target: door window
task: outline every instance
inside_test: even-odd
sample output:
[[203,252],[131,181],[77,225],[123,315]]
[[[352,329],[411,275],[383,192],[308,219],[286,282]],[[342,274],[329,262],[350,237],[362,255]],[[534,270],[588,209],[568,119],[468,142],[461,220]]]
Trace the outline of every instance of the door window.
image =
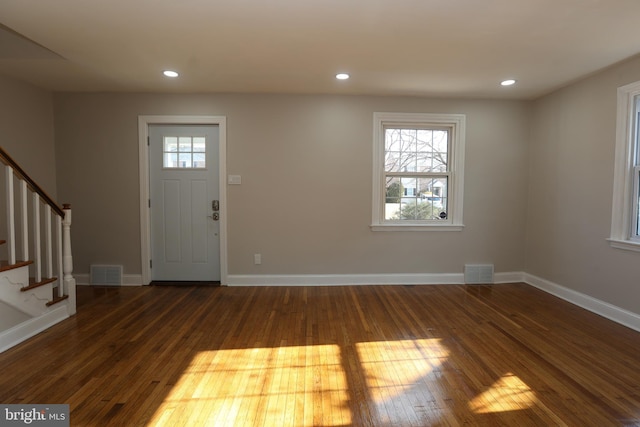
[[204,136],[165,136],[163,139],[163,167],[166,169],[202,169],[206,168],[206,144]]

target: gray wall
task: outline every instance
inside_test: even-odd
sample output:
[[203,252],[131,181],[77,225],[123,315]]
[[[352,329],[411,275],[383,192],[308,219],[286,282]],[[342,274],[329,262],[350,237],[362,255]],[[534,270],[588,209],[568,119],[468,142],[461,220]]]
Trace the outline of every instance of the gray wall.
[[[55,200],[57,194],[54,137],[53,104],[53,95],[49,92],[11,78],[0,75],[0,144],[11,157],[17,162],[24,171],[32,177],[45,192]],[[0,176],[0,207],[0,239],[6,239],[7,235],[6,225],[6,198],[4,168]],[[0,245],[0,259],[8,259],[7,250],[7,245]],[[21,243],[18,240],[16,250],[21,251]],[[19,214],[19,203],[15,210]]]
[[[229,274],[364,274],[387,273],[443,273],[462,272],[464,263],[493,262],[498,272],[524,270],[524,241],[527,195],[527,154],[530,108],[527,102],[422,99],[418,98],[335,96],[101,94],[100,94],[59,93],[54,95],[58,179],[61,197],[74,205],[73,233],[75,272],[86,273],[92,263],[123,264],[127,274],[140,274],[138,146],[137,115],[223,115],[227,117],[227,173],[242,175],[242,186],[228,186]],[[456,113],[467,114],[464,222],[466,226],[463,232],[372,232],[369,228],[371,217],[372,148],[373,111]],[[263,265],[253,266],[253,253],[262,253]]]
[[[638,254],[611,248],[606,241],[610,231],[616,113],[616,88],[640,79],[640,58],[634,58],[532,102],[490,101],[379,97],[233,95],[87,94],[53,94],[0,75],[0,135],[3,145],[50,194],[74,205],[74,252],[76,273],[87,273],[91,263],[124,264],[126,274],[140,274],[137,116],[141,114],[224,115],[228,117],[228,173],[243,175],[243,185],[229,187],[229,274],[460,273],[465,262],[493,262],[497,271],[523,271],[640,314],[637,266]],[[467,113],[467,135],[464,230],[459,233],[374,233],[369,230],[371,203],[371,132],[373,111]],[[263,266],[253,266],[252,253],[263,253]]]
[[616,124],[616,110],[617,88],[640,79],[640,58],[634,58],[533,102],[532,135],[529,152],[529,192],[526,251],[526,272],[640,314],[640,287],[638,263],[640,254],[611,248],[606,240],[610,235]]
[[28,84],[0,75],[0,144],[9,154],[54,200],[57,193],[55,161],[53,109],[53,97],[51,93]]

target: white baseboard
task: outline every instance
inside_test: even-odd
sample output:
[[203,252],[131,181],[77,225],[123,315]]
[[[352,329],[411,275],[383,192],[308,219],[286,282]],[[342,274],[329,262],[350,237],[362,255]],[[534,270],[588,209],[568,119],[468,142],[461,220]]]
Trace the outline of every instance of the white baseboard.
[[[446,284],[464,284],[464,273],[450,273],[426,274],[388,274],[324,275],[228,275],[227,286],[328,286],[351,285],[423,285]],[[494,282],[499,283],[522,282],[524,275],[520,272],[509,272],[505,273],[495,273]]]
[[494,284],[520,283],[525,281],[525,273],[521,272],[504,272],[500,273],[494,273]]
[[229,275],[227,279],[228,286],[329,286],[352,285],[380,285],[435,284],[459,284],[463,282],[463,274],[458,274],[453,273],[449,274],[372,274],[340,275]]
[[0,353],[30,338],[69,317],[66,305],[64,304],[40,316],[33,318],[0,333]]
[[544,291],[601,316],[635,330],[640,332],[640,314],[634,313],[584,294],[562,286],[542,278],[526,273],[524,273],[524,282]]
[[[406,285],[410,284],[414,285],[421,284],[427,285],[436,284],[464,284],[464,273],[442,273],[440,274],[372,274],[320,275],[229,275],[227,279],[227,286],[327,286],[350,285],[365,285],[369,284],[378,285]],[[494,274],[494,283],[511,283],[524,281],[524,272],[505,272]],[[142,286],[142,274],[123,274],[123,286]],[[78,286],[90,286],[90,273],[74,275]]]

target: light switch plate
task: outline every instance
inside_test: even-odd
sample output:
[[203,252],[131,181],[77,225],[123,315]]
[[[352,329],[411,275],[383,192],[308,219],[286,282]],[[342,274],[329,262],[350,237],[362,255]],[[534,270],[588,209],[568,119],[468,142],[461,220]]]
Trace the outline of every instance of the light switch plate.
[[229,175],[228,178],[228,184],[233,185],[237,185],[241,184],[242,180],[240,175]]

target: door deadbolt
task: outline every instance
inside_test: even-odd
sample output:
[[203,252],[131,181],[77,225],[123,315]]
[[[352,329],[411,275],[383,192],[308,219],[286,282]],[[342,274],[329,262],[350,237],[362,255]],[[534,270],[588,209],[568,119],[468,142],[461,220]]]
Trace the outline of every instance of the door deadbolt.
[[219,211],[219,200],[213,200],[212,203],[212,210],[215,211]]

